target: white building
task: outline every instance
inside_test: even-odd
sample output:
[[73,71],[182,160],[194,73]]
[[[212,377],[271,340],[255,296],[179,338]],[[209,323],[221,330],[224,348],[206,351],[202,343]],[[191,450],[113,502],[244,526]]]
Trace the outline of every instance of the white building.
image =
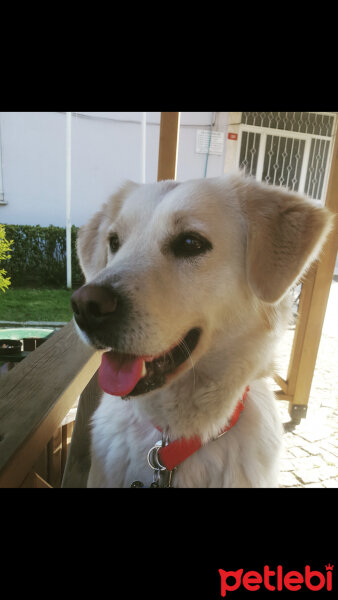
[[[66,113],[46,112],[0,113],[1,156],[0,185],[0,223],[65,226],[66,210]],[[78,226],[82,225],[127,178],[139,182],[142,178],[142,113],[133,112],[123,113],[73,113],[71,127],[71,222]],[[228,113],[197,112],[191,113],[181,112],[177,174],[177,180],[184,180],[206,176],[218,176],[224,172],[224,144],[219,144],[215,155],[213,148],[199,148],[196,153],[197,134],[200,130],[208,134],[212,121],[214,130],[221,131],[224,138],[227,130]],[[159,143],[160,113],[147,112],[146,138],[145,177],[146,182],[156,181]]]
[[[180,122],[177,179],[182,181],[194,178],[212,177],[240,168],[258,179],[305,193],[319,202],[325,199],[332,148],[337,125],[336,113],[281,112],[182,112]],[[49,225],[66,226],[66,112],[2,112],[0,116],[0,223],[8,224]],[[144,112],[84,112],[71,114],[71,222],[80,227],[126,179],[150,182],[156,181],[159,143],[160,112],[147,112],[144,141],[142,122]],[[146,153],[142,156],[145,141]]]

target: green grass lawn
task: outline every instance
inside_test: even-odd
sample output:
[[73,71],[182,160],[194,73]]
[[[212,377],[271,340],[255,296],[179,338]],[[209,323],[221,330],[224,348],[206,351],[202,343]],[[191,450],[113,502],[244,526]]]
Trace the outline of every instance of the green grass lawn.
[[27,321],[47,321],[68,322],[72,317],[72,312],[70,304],[70,298],[73,292],[72,290],[60,289],[49,289],[13,288],[9,287],[5,292],[0,292],[0,321],[16,321],[20,322]]

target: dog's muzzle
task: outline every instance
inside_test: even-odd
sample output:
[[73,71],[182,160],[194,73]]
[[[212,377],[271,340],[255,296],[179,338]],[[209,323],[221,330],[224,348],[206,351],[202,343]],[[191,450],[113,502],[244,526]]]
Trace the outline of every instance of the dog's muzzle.
[[73,294],[71,301],[75,320],[80,329],[87,335],[92,344],[98,348],[107,350],[102,357],[99,373],[99,384],[104,391],[110,394],[125,397],[143,395],[163,386],[168,380],[191,355],[198,343],[202,330],[196,326],[186,333],[169,349],[155,356],[141,355],[126,353],[117,350],[119,343],[119,331],[121,334],[121,323],[127,323],[127,316],[131,309],[128,305],[127,299],[113,288],[90,284],[83,286]]
[[112,347],[116,341],[121,331],[121,327],[127,323],[132,311],[131,304],[126,296],[111,286],[107,286],[92,284],[86,284],[73,293],[71,300],[71,305],[73,310],[75,322],[79,327],[89,338],[94,346],[100,349]]

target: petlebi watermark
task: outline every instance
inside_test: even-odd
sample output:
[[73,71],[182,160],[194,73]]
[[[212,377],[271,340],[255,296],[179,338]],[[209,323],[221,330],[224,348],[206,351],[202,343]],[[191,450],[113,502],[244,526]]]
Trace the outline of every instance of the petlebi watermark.
[[316,570],[306,564],[302,571],[294,570],[286,571],[281,564],[275,568],[265,565],[262,572],[252,570],[244,571],[244,569],[239,569],[235,571],[219,569],[220,579],[220,592],[222,597],[226,597],[233,592],[244,588],[249,591],[256,591],[264,588],[268,591],[298,591],[302,590],[317,591],[332,591],[332,577],[334,565],[329,563],[320,570]]

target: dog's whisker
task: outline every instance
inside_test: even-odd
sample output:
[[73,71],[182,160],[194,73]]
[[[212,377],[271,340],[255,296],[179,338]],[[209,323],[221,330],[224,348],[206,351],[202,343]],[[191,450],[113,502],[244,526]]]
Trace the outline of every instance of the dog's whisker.
[[171,351],[169,351],[168,354],[170,360],[172,365],[172,368],[175,368],[175,362]]
[[190,350],[184,339],[182,339],[181,341],[180,339],[179,345],[186,354],[190,361],[192,366],[193,382],[193,389],[195,392],[196,386],[196,379],[195,374],[194,363],[192,359]]

